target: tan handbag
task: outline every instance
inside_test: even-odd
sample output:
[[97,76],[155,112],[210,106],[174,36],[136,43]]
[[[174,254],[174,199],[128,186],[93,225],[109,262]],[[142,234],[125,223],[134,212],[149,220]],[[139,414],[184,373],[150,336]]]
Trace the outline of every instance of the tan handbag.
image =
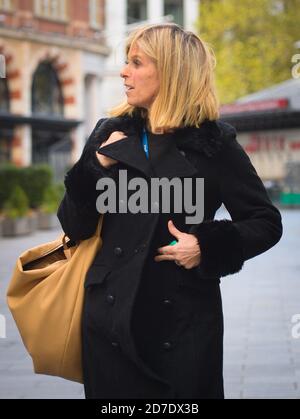
[[95,233],[91,238],[78,242],[70,248],[71,242],[65,234],[55,240],[30,249],[19,256],[7,292],[7,303],[15,321],[25,346],[32,358],[35,373],[62,377],[68,380],[83,383],[81,357],[81,318],[83,302],[85,276],[97,253],[102,248],[102,240],[100,236],[103,220],[102,214]]

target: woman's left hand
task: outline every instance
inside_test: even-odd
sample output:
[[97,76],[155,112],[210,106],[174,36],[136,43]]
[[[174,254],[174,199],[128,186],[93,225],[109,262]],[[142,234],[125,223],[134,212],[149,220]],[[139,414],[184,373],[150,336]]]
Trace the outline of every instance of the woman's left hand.
[[201,251],[200,246],[196,237],[192,234],[184,233],[177,229],[171,220],[168,223],[168,228],[171,234],[177,239],[177,243],[174,245],[168,245],[157,249],[160,255],[157,256],[153,259],[158,262],[167,260],[175,262],[176,261],[182,267],[186,269],[191,269],[199,265],[201,261]]

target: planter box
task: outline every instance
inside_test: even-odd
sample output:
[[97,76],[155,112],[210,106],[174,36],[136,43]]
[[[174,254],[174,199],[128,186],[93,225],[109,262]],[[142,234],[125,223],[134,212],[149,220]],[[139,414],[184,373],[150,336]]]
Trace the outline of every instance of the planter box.
[[28,235],[31,233],[30,222],[29,217],[23,217],[15,219],[5,218],[2,222],[2,233],[3,237],[14,237],[19,236]]
[[38,214],[37,212],[33,212],[28,216],[30,228],[31,233],[33,233],[37,231],[38,229],[38,221],[39,219]]
[[56,229],[60,227],[60,224],[58,219],[56,213],[52,213],[52,214],[47,213],[39,212],[38,217],[38,228],[41,230],[47,230]]

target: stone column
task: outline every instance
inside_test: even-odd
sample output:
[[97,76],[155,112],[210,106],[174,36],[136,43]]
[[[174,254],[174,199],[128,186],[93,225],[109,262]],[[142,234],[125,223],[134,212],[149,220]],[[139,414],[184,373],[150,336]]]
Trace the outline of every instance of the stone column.
[[147,3],[147,19],[151,21],[154,20],[155,22],[155,20],[164,16],[164,0],[148,0]]
[[[27,61],[31,51],[29,42],[25,41],[20,41],[18,48],[9,67],[8,77],[11,96],[11,114],[18,115],[31,116],[31,82],[32,82],[30,70]],[[15,126],[11,147],[11,159],[12,163],[19,167],[24,167],[29,166],[32,162],[32,132],[31,125],[27,124]]]
[[19,167],[25,167],[30,165],[31,163],[32,154],[31,149],[32,145],[31,134],[31,127],[28,125],[20,125],[15,128],[13,137],[11,145],[11,159],[12,163]]
[[125,27],[127,24],[127,0],[111,0],[106,2],[105,1],[106,12],[106,33],[107,43],[111,50],[111,54],[106,60],[103,79],[101,85],[101,96],[103,100],[101,101],[102,109],[100,109],[100,116],[106,116],[108,109],[120,103],[122,97],[126,98],[123,88],[123,82],[119,75],[125,59],[124,48],[124,41],[126,36],[125,31]]
[[195,24],[197,21],[199,17],[200,13],[200,7],[201,1],[199,0],[184,0],[183,5],[184,3],[184,28],[191,31],[196,32]]

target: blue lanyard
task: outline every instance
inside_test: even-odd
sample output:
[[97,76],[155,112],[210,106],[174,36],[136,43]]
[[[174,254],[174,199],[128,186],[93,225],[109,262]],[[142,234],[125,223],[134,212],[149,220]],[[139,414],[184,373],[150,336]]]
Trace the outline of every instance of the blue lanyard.
[[142,140],[143,144],[143,148],[145,152],[148,159],[149,159],[149,150],[148,137],[145,127],[143,130],[143,136]]

